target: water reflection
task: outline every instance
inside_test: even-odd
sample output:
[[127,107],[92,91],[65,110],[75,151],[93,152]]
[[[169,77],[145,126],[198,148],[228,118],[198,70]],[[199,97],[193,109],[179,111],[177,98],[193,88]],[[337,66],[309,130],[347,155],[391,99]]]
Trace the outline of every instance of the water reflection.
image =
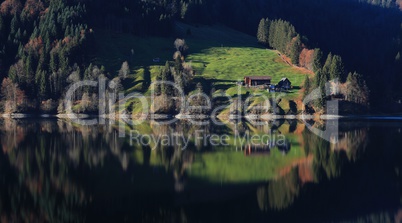
[[[1,222],[45,222],[114,221],[170,222],[217,221],[288,221],[299,218],[320,221],[383,219],[395,220],[401,218],[397,211],[402,199],[402,181],[400,173],[402,164],[401,139],[401,125],[377,123],[340,122],[339,144],[333,145],[311,133],[302,122],[294,120],[279,120],[256,126],[247,122],[228,123],[223,126],[208,125],[196,126],[184,120],[170,125],[153,122],[127,127],[127,138],[118,138],[118,123],[99,126],[79,126],[65,120],[54,119],[44,120],[22,120],[0,119],[0,136],[2,152],[0,156],[1,194],[0,202]],[[313,126],[324,129],[325,123],[316,122]],[[211,139],[214,135],[227,135],[224,139]],[[354,204],[359,208],[348,209]],[[133,140],[133,131],[138,139]],[[345,208],[335,208],[338,204]],[[242,217],[246,211],[248,218]],[[257,138],[257,144],[251,140]]]

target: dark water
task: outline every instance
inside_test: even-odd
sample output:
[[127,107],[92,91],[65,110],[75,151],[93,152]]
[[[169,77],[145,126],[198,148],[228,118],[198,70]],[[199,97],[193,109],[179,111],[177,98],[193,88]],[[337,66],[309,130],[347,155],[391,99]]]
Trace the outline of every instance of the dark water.
[[[125,128],[126,137],[120,139],[118,125],[113,124],[90,126],[82,126],[63,120],[52,119],[44,120],[25,119],[21,120],[0,120],[1,151],[0,156],[0,204],[1,222],[311,222],[402,222],[402,122],[388,121],[340,121],[339,143],[331,144],[314,134],[299,121],[277,121],[258,126],[246,122],[230,123],[223,126],[208,125],[200,127],[184,121],[166,126],[153,122]],[[262,137],[264,142],[270,142],[264,146],[246,141],[237,142],[236,133],[242,141],[246,135]],[[173,140],[174,136],[191,136],[187,147]],[[210,140],[212,135],[225,136],[219,144]],[[324,128],[326,123],[310,123],[319,128]]]

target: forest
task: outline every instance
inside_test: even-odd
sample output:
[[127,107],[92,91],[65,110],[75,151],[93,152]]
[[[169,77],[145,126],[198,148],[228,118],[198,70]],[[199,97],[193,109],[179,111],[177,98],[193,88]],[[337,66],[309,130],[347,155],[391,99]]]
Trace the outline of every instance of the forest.
[[[209,25],[218,23],[255,36],[258,28],[258,41],[266,47],[276,49],[289,57],[293,64],[304,67],[315,72],[315,80],[306,79],[307,86],[320,87],[324,81],[338,77],[342,83],[350,82],[358,83],[358,88],[344,92],[344,96],[355,102],[368,105],[375,112],[398,112],[402,107],[402,90],[400,86],[402,67],[402,15],[400,10],[401,0],[325,0],[321,1],[309,0],[251,0],[137,0],[133,1],[75,0],[0,0],[0,73],[2,104],[2,110],[9,112],[56,112],[61,109],[59,99],[63,97],[66,87],[77,80],[94,80],[103,75],[111,80],[118,76],[107,72],[103,64],[91,64],[90,54],[93,50],[102,46],[95,45],[93,31],[100,28],[119,33],[129,33],[139,36],[172,36],[174,32],[174,22],[179,21],[190,24],[204,24]],[[97,97],[92,91],[83,92],[88,101]]]

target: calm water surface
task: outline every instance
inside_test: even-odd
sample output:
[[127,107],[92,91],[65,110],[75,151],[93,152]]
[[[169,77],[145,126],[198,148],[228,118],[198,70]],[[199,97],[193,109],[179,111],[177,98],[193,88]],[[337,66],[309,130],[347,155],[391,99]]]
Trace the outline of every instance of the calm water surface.
[[[212,125],[196,126],[184,121],[168,125],[152,122],[125,128],[126,137],[120,138],[118,124],[90,126],[81,126],[65,120],[51,119],[24,119],[18,120],[0,119],[0,204],[1,222],[296,222],[402,222],[402,121],[340,121],[339,143],[331,144],[309,131],[302,122],[285,120],[256,125],[246,122],[231,123],[221,126]],[[326,128],[324,123],[311,123],[318,128]],[[252,136],[257,140],[265,143],[252,142]]]

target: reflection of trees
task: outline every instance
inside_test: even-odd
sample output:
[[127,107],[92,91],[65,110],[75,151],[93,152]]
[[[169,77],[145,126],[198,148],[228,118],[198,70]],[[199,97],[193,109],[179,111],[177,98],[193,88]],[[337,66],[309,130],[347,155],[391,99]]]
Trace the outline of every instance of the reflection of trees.
[[80,170],[103,165],[106,155],[110,153],[116,156],[124,170],[128,165],[128,157],[122,149],[122,141],[118,140],[117,133],[109,126],[83,126],[77,127],[70,123],[59,120],[42,121],[38,122],[26,120],[18,120],[6,119],[0,121],[0,140],[3,152],[2,163],[9,163],[6,168],[0,168],[0,175],[6,176],[4,185],[0,186],[2,192],[0,200],[1,206],[7,210],[2,212],[1,218],[16,222],[60,222],[83,221],[78,211],[84,208],[89,200],[89,195],[86,195],[84,187],[79,184],[76,175]]
[[355,219],[351,219],[341,222],[348,223],[346,222],[361,223],[373,222],[390,223],[397,223],[401,222],[396,219],[394,221],[394,217],[392,212],[381,212],[379,213],[375,213],[365,216],[361,216]]
[[260,209],[266,211],[269,209],[281,210],[286,208],[290,206],[294,201],[299,194],[300,190],[300,183],[297,168],[294,168],[291,172],[277,180],[268,183],[268,186],[263,186],[257,189],[257,198]]
[[[345,164],[350,162],[350,161],[358,159],[358,154],[362,152],[367,145],[367,133],[368,129],[365,128],[361,129],[348,129],[344,132],[339,132],[339,142],[336,144],[331,144],[327,141],[309,131],[304,131],[303,133],[304,145],[306,153],[310,153],[314,154],[314,170],[315,174],[319,179],[323,177],[329,179],[339,176]],[[314,126],[318,128],[323,127],[319,125]]]
[[8,120],[4,122],[11,122],[3,126],[1,137],[3,148],[5,143],[7,149],[3,150],[9,164],[14,170],[10,169],[3,173],[8,175],[7,184],[2,186],[8,188],[9,192],[2,197],[2,203],[12,208],[8,211],[8,215],[4,213],[2,217],[11,221],[39,222],[80,221],[76,208],[85,206],[86,198],[84,191],[75,181],[71,179],[68,166],[69,161],[65,153],[61,148],[63,148],[63,142],[58,138],[50,137],[53,133],[55,126],[47,122],[40,124],[32,123],[28,124],[28,129],[19,125],[18,121]]
[[[156,153],[162,163],[167,171],[172,171],[175,182],[175,191],[181,191],[184,189],[185,177],[185,170],[190,167],[193,161],[194,157],[193,153],[189,148],[183,149],[184,142],[179,142],[175,141],[173,145],[163,145],[161,144],[157,146]],[[206,134],[208,134],[210,130],[210,125],[201,126],[193,125],[189,122],[185,121],[178,121],[180,122],[169,124],[162,124],[155,122],[151,122],[152,134],[157,137],[166,136],[173,137],[171,136],[185,137],[187,141],[189,136],[196,134],[196,131],[202,131]]]
[[312,169],[314,178],[308,181],[317,183],[323,181],[339,177],[346,166],[355,161],[359,158],[358,154],[366,148],[367,144],[367,133],[368,129],[348,129],[348,131],[340,133],[340,142],[336,145],[331,145],[330,143],[309,131],[303,131],[304,148],[307,156],[313,156],[313,162],[302,162],[277,180],[270,182],[265,186],[258,188],[257,193],[257,199],[260,209],[264,211],[273,210],[280,210],[285,209],[292,205],[298,196],[301,188],[310,177],[308,172]]
[[358,155],[362,153],[367,145],[368,140],[368,129],[364,128],[365,129],[354,129],[350,131],[345,132],[341,132],[339,135],[339,141],[337,144],[331,145],[331,149],[334,150],[344,150],[347,154],[349,159],[354,160],[358,159]]

